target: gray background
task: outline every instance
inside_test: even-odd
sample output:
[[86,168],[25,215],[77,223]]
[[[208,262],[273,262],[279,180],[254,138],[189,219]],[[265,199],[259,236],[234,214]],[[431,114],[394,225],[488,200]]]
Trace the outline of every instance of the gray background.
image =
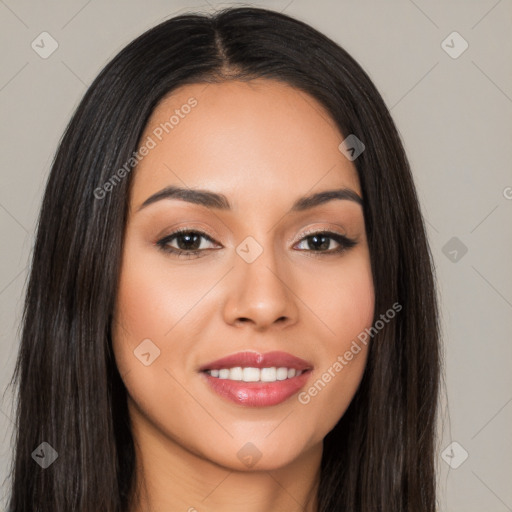
[[[370,75],[390,108],[410,158],[437,268],[445,350],[446,375],[439,428],[442,435],[438,452],[440,510],[454,512],[512,512],[512,342],[512,228],[512,136],[512,0],[428,1],[424,0],[362,1],[279,0],[247,4],[271,8],[306,21],[346,48]],[[104,64],[133,38],[164,19],[191,10],[206,12],[235,3],[176,1],[48,1],[43,4],[28,1],[0,0],[0,44],[3,62],[0,71],[1,134],[0,243],[0,390],[0,482],[6,478],[10,462],[13,408],[11,394],[7,388],[18,347],[20,315],[36,221],[44,186],[58,141],[77,103]],[[60,46],[45,60],[30,45],[46,30]],[[469,46],[461,55],[464,40],[449,35],[456,30]],[[463,449],[449,445],[456,440]]]

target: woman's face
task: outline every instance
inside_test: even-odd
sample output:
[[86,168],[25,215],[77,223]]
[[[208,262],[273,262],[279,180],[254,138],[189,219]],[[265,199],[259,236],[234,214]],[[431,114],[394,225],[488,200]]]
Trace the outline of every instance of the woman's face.
[[[310,96],[278,81],[262,80],[187,85],[173,92],[155,109],[141,140],[140,160],[133,177],[113,331],[114,354],[129,395],[129,407],[135,432],[149,433],[163,444],[224,466],[239,469],[271,469],[284,466],[321,447],[322,440],[343,415],[359,385],[366,362],[367,346],[358,342],[359,352],[353,348],[358,335],[372,324],[374,308],[374,293],[362,206],[349,195],[362,195],[355,167],[338,148],[344,138],[322,106]],[[341,197],[309,202],[303,198],[333,190],[346,192]],[[192,191],[208,192],[199,205]],[[171,187],[185,189],[179,194],[170,194]],[[230,355],[234,359],[216,363]]]

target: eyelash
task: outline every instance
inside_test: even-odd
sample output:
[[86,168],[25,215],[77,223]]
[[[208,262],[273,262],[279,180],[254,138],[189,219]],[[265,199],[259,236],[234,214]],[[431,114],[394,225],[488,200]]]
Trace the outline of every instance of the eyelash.
[[[210,236],[203,232],[186,228],[181,228],[168,235],[156,242],[162,252],[173,254],[182,258],[192,258],[209,249],[184,250],[173,248],[168,246],[169,242],[181,234],[197,234],[213,243],[216,243]],[[322,251],[306,250],[315,253],[319,253],[314,256],[329,256],[343,253],[357,244],[356,241],[338,233],[323,230],[325,231],[316,231],[304,233],[299,241],[300,242],[314,236],[324,236],[333,239],[340,245],[337,249],[326,251]]]

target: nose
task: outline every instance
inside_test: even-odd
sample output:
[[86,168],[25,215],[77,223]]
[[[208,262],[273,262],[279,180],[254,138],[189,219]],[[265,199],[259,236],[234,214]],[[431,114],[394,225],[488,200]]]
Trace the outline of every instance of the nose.
[[290,272],[285,272],[285,262],[277,260],[275,253],[269,249],[265,248],[258,258],[250,263],[236,255],[235,268],[230,274],[230,285],[227,290],[223,311],[224,319],[229,325],[240,326],[244,324],[251,324],[256,331],[263,331],[275,325],[284,328],[296,322],[298,315],[297,297],[293,290],[293,284]]

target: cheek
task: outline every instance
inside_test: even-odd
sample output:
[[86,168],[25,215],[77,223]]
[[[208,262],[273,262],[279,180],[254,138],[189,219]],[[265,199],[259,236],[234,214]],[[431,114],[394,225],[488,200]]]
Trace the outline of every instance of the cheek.
[[[163,342],[164,336],[173,326],[173,313],[180,307],[169,308],[167,294],[169,289],[167,284],[163,282],[161,270],[148,262],[144,253],[127,236],[121,271],[113,325],[113,347],[117,364],[122,375],[144,366],[145,358],[154,361],[146,370],[152,370],[158,366],[165,354]],[[146,371],[150,381],[153,372]],[[147,352],[151,355],[140,357]]]
[[[193,271],[178,269],[171,269],[165,258],[154,249],[141,249],[134,244],[134,248],[127,245],[125,257],[121,274],[117,300],[116,317],[124,329],[124,334],[135,340],[149,338],[167,343],[175,326],[181,321],[190,322],[190,318],[186,316],[204,294],[207,284],[203,276],[195,276]],[[191,283],[203,282],[202,286],[195,286]]]
[[[138,416],[149,418],[162,431],[170,430],[178,432],[182,430],[182,417],[171,412],[184,407],[193,407],[190,398],[176,382],[184,382],[183,376],[178,373],[182,365],[175,362],[182,362],[187,358],[187,343],[173,343],[173,333],[177,336],[183,324],[187,324],[187,317],[183,318],[195,297],[184,297],[185,290],[180,288],[186,286],[185,280],[176,280],[176,273],[171,273],[142,251],[133,250],[125,255],[121,273],[112,332],[113,349],[116,363],[127,390],[131,406],[138,410]],[[201,424],[199,417],[196,423]]]
[[341,272],[331,272],[314,276],[317,284],[324,283],[324,294],[318,289],[317,296],[312,299],[312,303],[319,305],[314,311],[322,321],[318,325],[325,325],[328,329],[322,329],[326,334],[320,338],[320,342],[316,348],[316,353],[321,364],[314,372],[308,386],[298,396],[298,401],[309,412],[307,421],[315,422],[322,418],[321,437],[332,429],[343,415],[356,393],[365,369],[369,343],[362,342],[363,336],[359,337],[364,331],[372,326],[375,299],[373,281],[369,257],[359,255],[347,261]]
[[[367,344],[361,342],[361,334],[373,324],[375,299],[373,281],[369,257],[354,259],[351,269],[339,277],[334,286],[337,291],[337,304],[330,311],[333,330],[336,334],[332,343],[327,345],[330,376],[334,372],[338,375],[344,375],[338,381],[337,386],[341,387],[345,386],[355,392],[364,371],[367,353]],[[343,367],[339,366],[340,361]]]
[[371,325],[373,320],[375,299],[372,273],[367,251],[362,251],[347,258],[340,267],[325,268],[316,270],[307,281],[310,292],[307,294],[305,289],[302,296],[307,297],[307,303],[311,312],[321,321],[317,323],[321,329],[322,337],[325,341],[324,348],[331,352],[344,349],[345,345],[350,345],[351,340]]

